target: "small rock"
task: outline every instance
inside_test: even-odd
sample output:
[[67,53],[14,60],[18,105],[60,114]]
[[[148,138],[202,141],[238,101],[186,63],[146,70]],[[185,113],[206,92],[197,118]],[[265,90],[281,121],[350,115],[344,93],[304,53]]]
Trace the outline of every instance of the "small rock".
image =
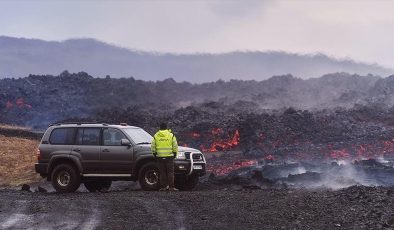
[[254,179],[258,181],[262,181],[264,178],[262,172],[263,171],[254,170],[252,173],[252,177],[250,178]]
[[390,226],[387,222],[383,222],[382,225],[382,226],[386,228],[390,227]]
[[388,225],[390,226],[394,225],[394,218],[390,218],[387,222]]
[[208,181],[211,181],[216,179],[216,178],[215,174],[211,173],[210,174],[208,178]]
[[262,188],[260,186],[256,185],[246,185],[242,187],[243,189],[256,190],[261,190]]
[[335,223],[335,227],[341,227],[341,225],[337,223],[336,225]]
[[44,188],[39,186],[38,188],[38,192],[45,193],[47,193],[47,190]]
[[31,192],[30,187],[29,185],[25,184],[23,184],[21,188],[21,191],[26,191]]

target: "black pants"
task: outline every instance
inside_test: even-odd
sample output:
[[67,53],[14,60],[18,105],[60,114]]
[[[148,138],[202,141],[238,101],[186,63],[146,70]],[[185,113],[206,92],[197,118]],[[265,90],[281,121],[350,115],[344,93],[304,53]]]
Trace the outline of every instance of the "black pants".
[[160,188],[166,188],[168,185],[170,188],[174,188],[174,158],[172,157],[168,157],[170,158],[158,158],[158,162],[160,177]]

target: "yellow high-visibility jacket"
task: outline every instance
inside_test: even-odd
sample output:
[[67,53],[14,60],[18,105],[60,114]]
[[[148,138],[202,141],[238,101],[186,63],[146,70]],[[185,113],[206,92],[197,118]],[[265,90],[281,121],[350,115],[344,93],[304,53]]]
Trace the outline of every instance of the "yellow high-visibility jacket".
[[157,154],[157,157],[170,157],[174,156],[173,152],[174,154],[175,152],[175,158],[178,151],[178,146],[177,141],[175,135],[168,130],[159,130],[154,136],[154,138],[151,145],[151,150],[153,154]]

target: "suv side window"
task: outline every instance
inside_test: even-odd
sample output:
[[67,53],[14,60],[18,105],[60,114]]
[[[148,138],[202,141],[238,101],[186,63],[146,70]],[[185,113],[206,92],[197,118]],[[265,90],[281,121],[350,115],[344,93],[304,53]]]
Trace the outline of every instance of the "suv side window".
[[123,139],[127,139],[126,137],[120,130],[112,128],[107,128],[109,129],[104,129],[103,134],[103,144],[106,146],[121,146],[121,140]]
[[53,130],[52,131],[49,140],[50,144],[57,145],[72,145],[74,141],[74,138],[75,128],[57,128]]
[[100,133],[101,129],[99,128],[79,128],[77,133],[76,142],[77,145],[100,145]]

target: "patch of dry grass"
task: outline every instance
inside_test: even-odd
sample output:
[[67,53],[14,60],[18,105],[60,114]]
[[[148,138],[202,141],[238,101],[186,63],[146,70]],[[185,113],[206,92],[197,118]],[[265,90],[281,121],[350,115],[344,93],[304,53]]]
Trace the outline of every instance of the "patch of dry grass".
[[31,129],[26,127],[13,125],[1,124],[0,122],[0,129],[7,129],[22,130],[29,130]]
[[24,183],[28,183],[42,179],[36,172],[35,174],[34,164],[37,160],[36,155],[36,151],[39,145],[39,141],[26,139],[17,137],[7,137],[0,135],[0,186],[17,186]]

